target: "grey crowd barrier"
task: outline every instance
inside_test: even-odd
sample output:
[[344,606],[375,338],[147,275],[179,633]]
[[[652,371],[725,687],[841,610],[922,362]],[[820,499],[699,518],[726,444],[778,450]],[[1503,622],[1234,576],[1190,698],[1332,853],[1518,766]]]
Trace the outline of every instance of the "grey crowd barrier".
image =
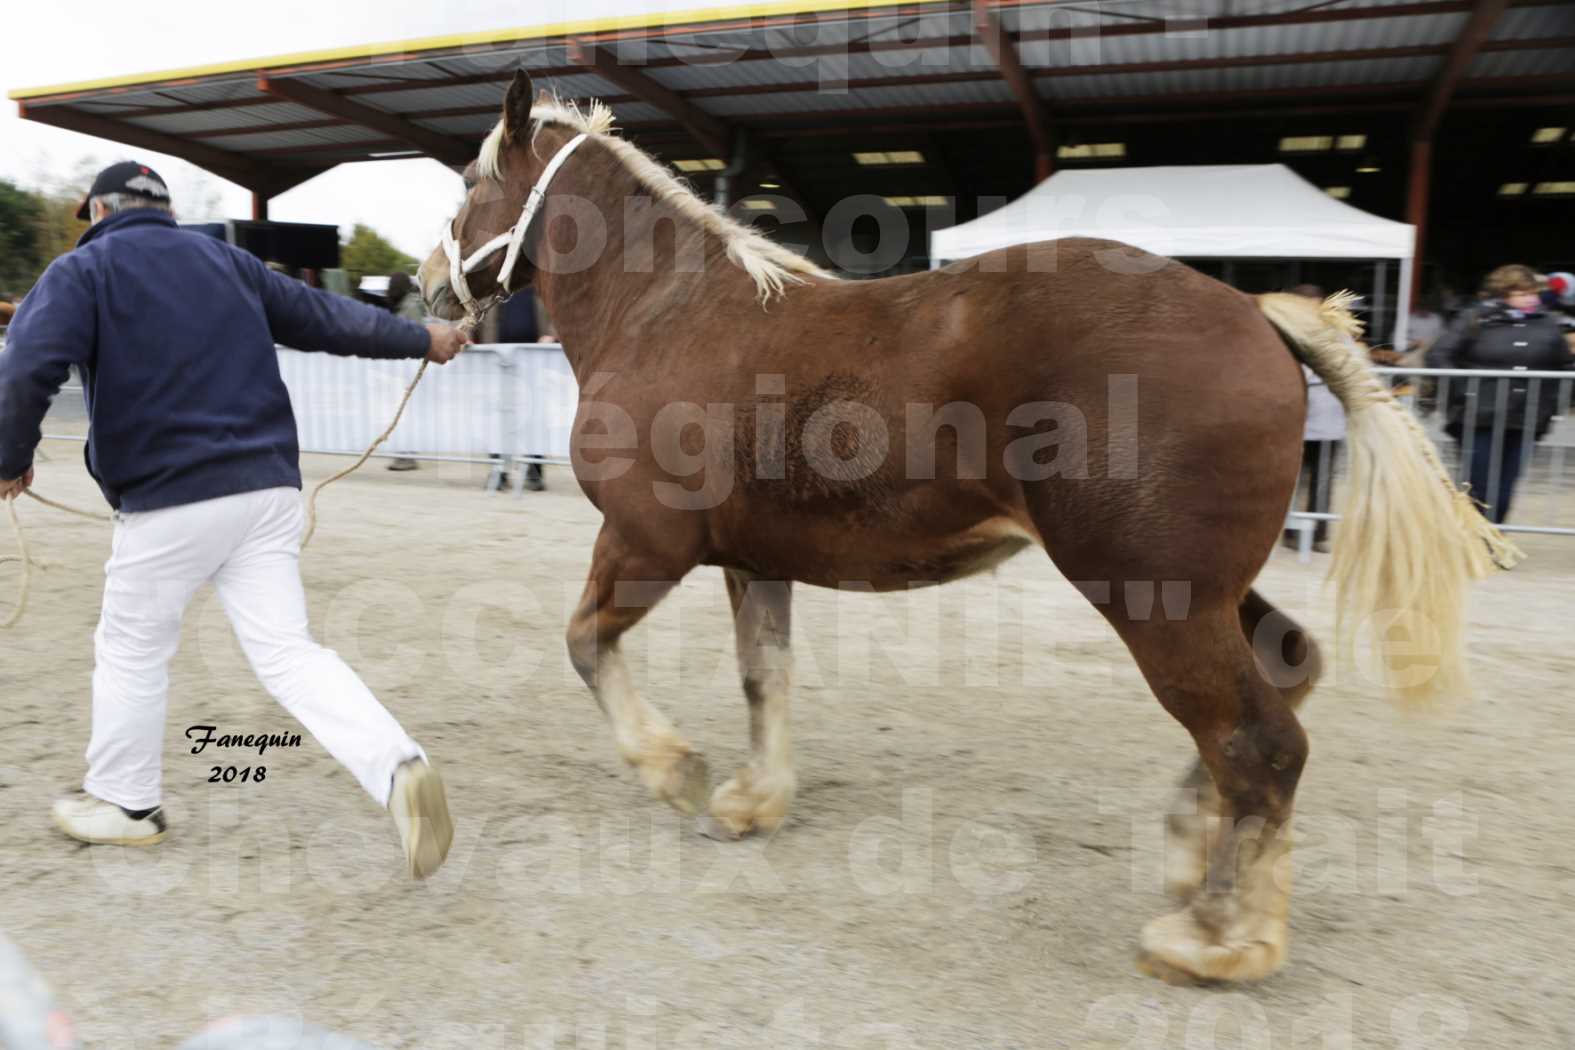
[[[1401,404],[1413,414],[1438,447],[1441,457],[1458,485],[1470,486],[1474,458],[1485,455],[1486,471],[1471,493],[1490,515],[1496,510],[1507,450],[1519,453],[1520,476],[1507,519],[1499,526],[1507,533],[1575,535],[1575,508],[1567,472],[1570,446],[1575,445],[1575,423],[1570,417],[1575,372],[1560,371],[1440,369],[1387,367],[1375,369],[1390,385]],[[1305,492],[1299,493],[1286,522],[1298,537],[1301,559],[1308,560],[1315,522],[1336,521],[1334,489],[1340,484],[1344,463],[1335,442],[1321,442],[1317,451],[1319,492],[1309,511]],[[1552,405],[1552,424],[1540,439],[1535,432],[1541,412]],[[1485,407],[1489,423],[1485,426],[1469,425],[1481,418]]]

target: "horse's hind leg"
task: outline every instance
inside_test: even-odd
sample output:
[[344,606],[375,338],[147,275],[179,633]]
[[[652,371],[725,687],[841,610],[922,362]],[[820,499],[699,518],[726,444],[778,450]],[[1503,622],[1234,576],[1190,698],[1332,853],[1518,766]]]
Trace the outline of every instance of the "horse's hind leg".
[[698,813],[707,795],[708,777],[706,763],[659,710],[645,701],[636,690],[618,645],[622,634],[637,624],[692,566],[634,551],[605,524],[597,538],[587,585],[566,632],[570,659],[613,726],[620,755],[634,767],[654,794],[684,813]]
[[1242,631],[1237,608],[1196,609],[1184,621],[1126,621],[1116,624],[1162,705],[1190,731],[1221,799],[1221,818],[1211,830],[1203,887],[1181,911],[1150,922],[1142,934],[1143,967],[1159,976],[1211,980],[1257,980],[1281,966],[1286,952],[1289,899],[1289,821],[1295,789],[1307,755],[1307,740],[1283,691],[1264,677]]
[[791,590],[790,582],[761,580],[742,570],[726,570],[727,588],[734,612],[738,662],[750,715],[751,762],[715,791],[710,802],[711,819],[701,825],[711,837],[734,839],[752,831],[773,832],[784,819],[796,789],[789,730],[788,711],[791,674],[790,626]]
[[[1255,592],[1250,590],[1238,609],[1242,631],[1253,650],[1260,670],[1281,692],[1292,709],[1296,711],[1318,680],[1322,669],[1321,655],[1315,641],[1302,627]],[[1165,878],[1167,890],[1184,901],[1189,901],[1202,887],[1205,875],[1208,830],[1220,818],[1220,795],[1200,758],[1182,783],[1178,800],[1168,817],[1165,847]]]

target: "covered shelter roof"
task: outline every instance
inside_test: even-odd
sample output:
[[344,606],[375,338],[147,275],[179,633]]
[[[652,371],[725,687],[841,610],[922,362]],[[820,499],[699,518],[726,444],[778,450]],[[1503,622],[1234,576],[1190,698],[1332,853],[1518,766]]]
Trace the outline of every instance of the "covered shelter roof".
[[973,221],[933,232],[930,255],[939,262],[961,259],[1008,246],[1070,236],[1096,237],[1124,242],[1163,256],[1191,258],[1411,259],[1416,235],[1411,225],[1375,216],[1335,199],[1282,164],[1255,165],[1190,165],[1058,172],[1016,200]]
[[13,91],[23,117],[188,160],[267,198],[342,162],[422,156],[460,167],[497,116],[503,86],[518,67],[564,99],[597,97],[610,104],[626,133],[666,158],[727,159],[741,130],[769,157],[772,144],[836,128],[1016,127],[1025,130],[1047,175],[1067,128],[1124,121],[1209,120],[1272,113],[1428,112],[1436,105],[1489,108],[1575,104],[1575,6],[1561,0],[1108,0],[1094,6],[1058,0],[795,0],[693,7],[700,0],[645,0],[634,14],[285,56]]

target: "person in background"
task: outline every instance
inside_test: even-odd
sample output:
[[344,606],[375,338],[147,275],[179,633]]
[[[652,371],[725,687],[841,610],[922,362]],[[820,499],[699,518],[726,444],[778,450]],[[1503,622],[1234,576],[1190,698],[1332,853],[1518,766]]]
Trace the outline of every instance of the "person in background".
[[1405,367],[1421,367],[1427,351],[1445,331],[1446,323],[1437,294],[1431,294],[1422,298],[1411,312],[1408,321],[1408,344],[1404,361]]
[[1567,313],[1575,306],[1575,275],[1567,272],[1555,272],[1547,275],[1545,288],[1542,293],[1544,305],[1550,312]]
[[[1407,343],[1404,353],[1399,354],[1395,362],[1400,368],[1424,368],[1426,352],[1447,327],[1439,294],[1434,292],[1420,298],[1408,316]],[[1418,407],[1423,416],[1431,414],[1435,407],[1436,381],[1432,377],[1397,377],[1393,390],[1396,397],[1416,393]]]
[[[494,311],[497,318],[496,341],[504,344],[558,342],[534,288],[527,286],[515,293]],[[526,464],[524,487],[531,492],[545,490],[543,467],[538,461]],[[506,485],[508,477],[505,473],[499,486]]]
[[[1477,305],[1462,312],[1426,355],[1430,368],[1501,370],[1567,370],[1572,360],[1559,326],[1543,311],[1537,274],[1524,265],[1504,265],[1487,275]],[[1468,471],[1471,496],[1485,505],[1494,524],[1506,521],[1516,482],[1535,444],[1550,428],[1557,404],[1551,384],[1539,384],[1535,417],[1526,428],[1531,382],[1500,378],[1480,380],[1475,405],[1468,404],[1469,380],[1458,378],[1449,384],[1445,432],[1461,444],[1462,457],[1466,457],[1467,436],[1471,435]],[[1502,384],[1507,384],[1506,410],[1498,459],[1493,458],[1494,419]],[[1489,490],[1495,465],[1498,473],[1496,491]]]
[[[1345,437],[1346,421],[1344,408],[1322,378],[1304,365],[1303,369],[1308,389],[1308,401],[1304,435],[1301,481],[1306,487],[1305,510],[1310,513],[1328,513],[1334,473],[1340,447]],[[1328,537],[1329,521],[1320,518],[1314,526],[1314,549],[1322,554],[1329,550]],[[1319,301],[1325,298],[1324,290],[1317,285],[1303,284],[1291,289],[1291,293]],[[1293,548],[1298,547],[1298,532],[1287,529],[1283,545]]]
[[1543,301],[1548,313],[1560,325],[1572,355],[1575,355],[1575,275],[1567,272],[1555,272],[1547,276],[1547,287],[1543,293]]
[[8,325],[14,316],[16,311],[15,306],[10,302],[4,299],[0,299],[0,325]]
[[427,319],[427,312],[420,296],[417,292],[412,277],[406,272],[396,272],[390,276],[386,300],[387,308],[397,315],[414,321],[423,322]]
[[[420,296],[414,289],[414,283],[409,274],[401,271],[390,275],[389,282],[384,304],[391,313],[410,320],[421,322],[426,320],[426,310]],[[414,457],[400,455],[389,462],[387,469],[396,472],[407,472],[417,470],[420,466]]]

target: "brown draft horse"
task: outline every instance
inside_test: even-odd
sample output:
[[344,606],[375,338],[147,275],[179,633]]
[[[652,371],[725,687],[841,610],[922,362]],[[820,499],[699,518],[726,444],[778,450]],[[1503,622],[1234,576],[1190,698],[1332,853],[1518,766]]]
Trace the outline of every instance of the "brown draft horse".
[[[528,76],[517,74],[499,122],[467,175],[469,198],[420,275],[425,298],[437,315],[457,319],[491,297],[533,281],[556,323],[583,394],[574,434],[576,475],[604,518],[583,597],[566,632],[571,659],[613,725],[619,750],[655,794],[726,836],[775,829],[795,791],[788,728],[790,590],[792,582],[834,587],[854,580],[884,591],[961,578],[1037,544],[1071,581],[1094,581],[1105,594],[1185,580],[1186,609],[1151,615],[1120,600],[1098,602],[1166,710],[1192,734],[1202,761],[1191,782],[1205,789],[1201,816],[1173,823],[1167,874],[1184,907],[1144,928],[1141,957],[1148,971],[1170,978],[1258,979],[1282,965],[1287,943],[1289,815],[1308,745],[1294,712],[1319,666],[1314,642],[1250,587],[1281,531],[1298,472],[1306,394],[1299,361],[1323,374],[1350,411],[1350,494],[1334,562],[1345,629],[1379,619],[1379,642],[1403,644],[1411,662],[1386,661],[1403,696],[1418,699],[1463,687],[1460,629],[1465,585],[1508,549],[1444,475],[1430,444],[1356,355],[1343,302],[1242,294],[1186,267],[1112,242],[1072,239],[1008,250],[934,272],[875,281],[841,281],[704,204],[649,157],[610,131],[610,114],[534,99]],[[711,792],[705,762],[665,716],[636,692],[618,642],[678,580],[699,564],[724,567],[751,724],[751,763]],[[912,406],[945,408],[914,427]],[[518,248],[499,261],[512,226]]]

